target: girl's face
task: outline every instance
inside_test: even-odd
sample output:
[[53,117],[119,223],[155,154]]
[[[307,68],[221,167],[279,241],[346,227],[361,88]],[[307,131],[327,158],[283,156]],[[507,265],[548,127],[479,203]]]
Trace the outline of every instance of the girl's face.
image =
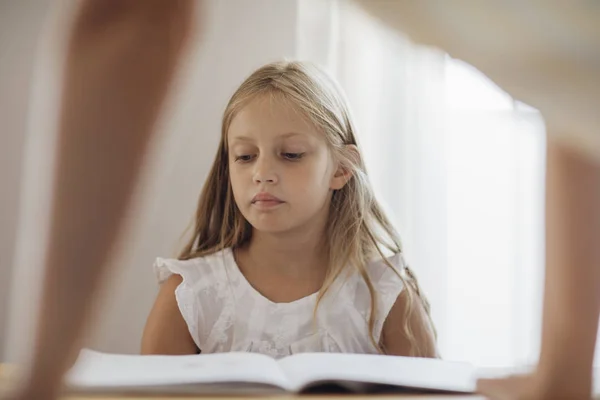
[[324,224],[327,218],[332,190],[341,189],[345,183],[344,175],[332,157],[323,134],[316,129],[292,104],[277,97],[268,95],[257,97],[247,104],[233,119],[228,131],[229,172],[235,201],[242,214],[253,227],[261,232],[282,233],[319,223]]

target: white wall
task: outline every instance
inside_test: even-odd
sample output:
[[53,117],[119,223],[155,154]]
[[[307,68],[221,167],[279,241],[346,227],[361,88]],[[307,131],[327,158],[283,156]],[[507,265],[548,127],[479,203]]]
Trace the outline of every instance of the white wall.
[[[100,317],[89,345],[99,350],[121,352],[137,352],[144,323],[157,290],[151,266],[155,256],[174,256],[182,243],[179,239],[192,217],[199,192],[214,156],[219,137],[221,114],[229,97],[238,84],[255,68],[267,62],[284,57],[294,57],[296,53],[296,30],[297,0],[212,0],[208,2],[206,26],[202,33],[203,41],[194,40],[194,49],[178,82],[179,88],[165,117],[161,135],[148,159],[148,169],[141,186],[135,211],[132,215],[124,251],[116,258],[114,282],[102,298]],[[48,194],[46,169],[51,160],[48,149],[52,147],[52,132],[40,134],[44,125],[41,120],[52,122],[52,103],[57,97],[57,85],[49,81],[56,76],[58,65],[54,54],[41,56],[39,72],[35,79],[37,102],[31,109],[29,135],[38,139],[29,139],[25,155],[27,162],[23,187],[23,211],[19,227],[15,272],[12,281],[11,304],[4,360],[18,360],[29,353],[35,308],[35,283],[39,281],[40,253],[31,254],[30,240],[43,238],[42,227],[29,214],[43,215]],[[18,7],[21,18],[32,24],[39,10],[32,12],[21,2],[4,2]],[[3,198],[2,213],[15,215],[15,204],[8,210]],[[13,79],[1,69],[0,82]],[[5,268],[2,283],[6,286],[9,272]],[[18,109],[24,114],[25,100]],[[0,310],[0,328],[3,321]]]

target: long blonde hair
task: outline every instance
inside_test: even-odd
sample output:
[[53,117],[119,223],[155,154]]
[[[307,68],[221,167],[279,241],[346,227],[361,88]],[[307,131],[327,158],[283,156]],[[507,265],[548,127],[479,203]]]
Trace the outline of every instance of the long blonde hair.
[[241,214],[234,200],[229,174],[227,133],[233,117],[250,101],[260,95],[278,95],[295,105],[325,135],[332,154],[352,176],[343,188],[334,192],[331,201],[327,230],[329,263],[325,280],[317,298],[317,306],[331,285],[346,267],[354,268],[359,272],[367,286],[371,297],[370,313],[368,323],[371,342],[381,352],[385,352],[374,337],[377,294],[365,266],[376,256],[383,258],[388,266],[396,272],[404,284],[408,298],[403,329],[411,343],[414,355],[418,355],[419,349],[409,323],[414,301],[419,299],[429,315],[429,304],[422,294],[416,279],[408,267],[399,272],[385,259],[384,248],[395,254],[402,251],[399,236],[375,198],[361,157],[357,157],[348,151],[348,145],[357,145],[354,128],[344,96],[333,80],[316,66],[307,63],[282,61],[265,65],[250,75],[234,93],[225,110],[222,122],[221,139],[213,165],[200,195],[192,237],[179,255],[179,259],[189,259],[212,254],[227,248],[238,248],[248,243],[252,234],[252,227]]

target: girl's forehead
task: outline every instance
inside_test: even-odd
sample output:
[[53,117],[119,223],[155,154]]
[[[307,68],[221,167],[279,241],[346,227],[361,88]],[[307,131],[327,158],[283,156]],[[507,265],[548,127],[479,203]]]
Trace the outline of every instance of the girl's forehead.
[[244,137],[248,138],[271,137],[301,137],[303,136],[323,139],[323,135],[302,109],[291,101],[281,96],[262,95],[258,96],[244,104],[232,119],[227,133],[230,141]]

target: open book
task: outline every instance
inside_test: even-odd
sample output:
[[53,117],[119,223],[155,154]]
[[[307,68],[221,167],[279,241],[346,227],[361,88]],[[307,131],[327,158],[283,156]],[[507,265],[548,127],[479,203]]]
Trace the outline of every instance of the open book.
[[152,392],[164,394],[258,394],[334,392],[387,392],[392,391],[473,393],[476,383],[475,368],[467,364],[431,359],[375,355],[320,353],[297,354],[278,360],[256,353],[228,353],[180,356],[141,356],[104,354],[89,350],[84,350],[66,378],[69,390],[80,392]]

